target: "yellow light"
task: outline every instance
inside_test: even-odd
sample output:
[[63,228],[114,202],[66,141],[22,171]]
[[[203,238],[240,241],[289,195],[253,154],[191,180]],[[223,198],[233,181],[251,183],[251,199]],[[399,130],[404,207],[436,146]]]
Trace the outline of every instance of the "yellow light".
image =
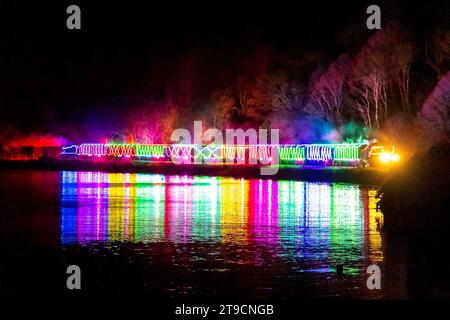
[[391,159],[391,155],[388,153],[382,153],[380,156],[381,161],[385,162],[389,162]]
[[398,162],[399,160],[399,155],[397,154],[395,154],[391,156],[391,158],[393,161]]

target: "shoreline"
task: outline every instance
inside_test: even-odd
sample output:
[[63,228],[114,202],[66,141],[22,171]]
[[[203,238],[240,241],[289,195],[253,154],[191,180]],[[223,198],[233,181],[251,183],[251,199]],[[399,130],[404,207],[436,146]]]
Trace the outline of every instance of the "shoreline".
[[330,182],[353,183],[365,185],[381,185],[389,175],[389,169],[373,168],[326,167],[297,166],[281,165],[276,175],[261,175],[260,170],[261,166],[253,165],[213,164],[176,164],[168,162],[152,162],[133,160],[125,162],[110,160],[82,160],[78,159],[74,160],[41,159],[39,160],[0,160],[0,169],[46,170],[65,171],[96,171],[112,173],[143,173],[173,175],[219,176],[252,179],[295,180],[317,182]]

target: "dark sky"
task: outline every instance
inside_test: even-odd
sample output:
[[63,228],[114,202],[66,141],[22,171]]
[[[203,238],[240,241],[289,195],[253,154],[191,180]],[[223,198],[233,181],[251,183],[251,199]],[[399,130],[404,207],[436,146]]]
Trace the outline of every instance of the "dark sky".
[[[157,97],[162,93],[157,90],[170,80],[170,74],[175,72],[180,58],[195,51],[202,60],[211,80],[220,83],[221,74],[238,59],[261,47],[267,47],[283,53],[299,48],[304,52],[320,51],[327,63],[342,53],[357,51],[371,33],[365,29],[366,7],[373,2],[331,1],[273,1],[266,3],[259,1],[100,1],[35,1],[28,3],[21,1],[1,2],[0,7],[1,20],[0,81],[0,125],[9,125],[23,132],[50,131],[69,123],[112,121],[147,97]],[[382,21],[400,20],[416,29],[418,36],[427,31],[434,22],[442,18],[442,12],[448,9],[447,1],[423,1],[423,5],[405,1],[375,1],[382,7]],[[75,31],[66,29],[66,7],[71,4],[79,4],[82,12],[82,29]]]

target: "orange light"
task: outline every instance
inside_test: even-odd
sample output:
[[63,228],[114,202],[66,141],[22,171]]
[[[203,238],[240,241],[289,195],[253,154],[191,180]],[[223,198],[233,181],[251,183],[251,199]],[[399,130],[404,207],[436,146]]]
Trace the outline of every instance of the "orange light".
[[388,153],[382,153],[380,156],[381,161],[384,162],[389,162],[391,159],[391,155]]

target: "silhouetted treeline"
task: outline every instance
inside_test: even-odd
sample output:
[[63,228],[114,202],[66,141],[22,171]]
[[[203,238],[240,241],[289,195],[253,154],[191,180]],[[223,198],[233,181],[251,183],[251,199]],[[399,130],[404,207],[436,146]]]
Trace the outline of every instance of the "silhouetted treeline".
[[378,138],[397,145],[406,152],[425,148],[448,139],[450,98],[450,29],[437,29],[421,42],[412,31],[398,23],[392,22],[368,38],[367,43],[353,54],[343,53],[333,62],[326,65],[320,52],[280,52],[265,46],[256,48],[230,65],[230,70],[216,75],[210,74],[202,59],[208,55],[204,52],[194,51],[175,62],[176,68],[171,67],[172,77],[159,88],[162,92],[159,100],[150,100],[129,114],[128,122],[120,129],[135,140],[150,142],[167,142],[174,127],[191,128],[193,120],[202,120],[205,128],[259,127],[280,129],[282,142],[340,141]]
[[[51,25],[37,24],[33,34],[45,42],[34,43],[34,37],[27,37],[29,26],[10,30],[22,36],[8,38],[10,45],[4,50],[9,62],[2,64],[4,93],[0,98],[0,107],[5,116],[1,119],[0,143],[6,146],[11,139],[22,139],[33,132],[63,136],[74,142],[106,140],[112,136],[143,143],[168,143],[171,131],[179,127],[192,129],[193,120],[202,120],[205,128],[280,128],[281,142],[292,143],[356,140],[376,138],[396,145],[404,156],[448,139],[450,45],[449,6],[443,2],[434,2],[424,6],[413,5],[408,2],[382,3],[383,23],[381,31],[371,31],[365,28],[365,5],[345,3],[307,3],[299,9],[285,3],[269,7],[229,3],[218,9],[208,6],[186,5],[182,8],[154,4],[147,11],[123,4],[104,7],[88,4],[84,8],[90,15],[83,33],[69,35],[52,31]],[[24,13],[27,21],[34,21],[35,17],[19,6],[17,10]],[[31,57],[29,46],[42,48]],[[57,10],[48,6],[45,11]]]

